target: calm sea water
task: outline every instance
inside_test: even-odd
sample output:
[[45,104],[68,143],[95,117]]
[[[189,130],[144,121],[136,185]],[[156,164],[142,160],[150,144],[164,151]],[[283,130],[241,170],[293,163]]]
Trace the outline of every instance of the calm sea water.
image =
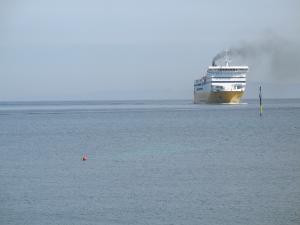
[[[194,105],[189,101],[104,101],[82,102],[0,102],[0,224],[34,225],[49,224],[67,225],[118,224],[139,224],[143,225],[168,224],[259,225],[300,225],[300,100],[266,100],[264,115],[259,118],[257,102],[248,100],[248,104],[234,105]],[[80,159],[85,152],[90,158],[85,162]]]

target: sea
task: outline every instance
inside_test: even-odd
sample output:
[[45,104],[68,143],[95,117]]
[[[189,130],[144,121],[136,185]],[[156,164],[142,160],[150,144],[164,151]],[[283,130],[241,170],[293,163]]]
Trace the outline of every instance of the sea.
[[[216,105],[210,104],[194,105],[191,100],[83,101],[13,102],[0,102],[0,224],[10,225],[174,225],[300,225],[300,99],[264,99],[263,104],[263,114],[259,115],[258,100],[254,99],[235,105]],[[81,161],[84,154],[89,158],[85,161]]]

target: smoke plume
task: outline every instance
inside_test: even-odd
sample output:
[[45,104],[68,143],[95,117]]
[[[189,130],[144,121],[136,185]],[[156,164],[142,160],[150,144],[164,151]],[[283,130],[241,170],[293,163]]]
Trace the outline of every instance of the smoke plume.
[[300,64],[300,47],[299,43],[294,43],[273,34],[268,34],[262,38],[252,42],[244,42],[230,48],[226,51],[223,51],[217,54],[213,59],[213,65],[221,65],[224,61],[227,53],[231,61],[231,65],[249,65],[250,68],[249,79],[252,75],[252,80],[262,80],[268,78],[277,81],[288,82],[286,81],[300,82],[300,71],[298,67]]

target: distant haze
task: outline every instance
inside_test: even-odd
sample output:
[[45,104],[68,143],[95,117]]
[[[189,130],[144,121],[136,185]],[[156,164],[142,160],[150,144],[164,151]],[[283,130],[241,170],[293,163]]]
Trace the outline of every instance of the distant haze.
[[163,1],[114,0],[110,1],[48,0],[43,1],[33,0],[24,1],[12,0],[1,0],[0,8],[0,101],[32,100],[139,99],[191,99],[193,94],[193,80],[202,76],[216,54],[230,48],[233,56],[232,63],[249,65],[250,69],[245,98],[257,98],[257,86],[263,85],[264,97],[300,97],[300,75],[297,67],[300,63],[300,3],[296,0],[277,1],[267,0],[240,1],[236,0],[222,1],[169,0]]

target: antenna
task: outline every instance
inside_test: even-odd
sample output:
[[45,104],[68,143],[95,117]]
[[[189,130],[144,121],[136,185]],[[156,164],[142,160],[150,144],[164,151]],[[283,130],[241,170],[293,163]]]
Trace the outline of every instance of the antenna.
[[229,66],[229,64],[231,61],[229,57],[229,53],[228,55],[229,51],[227,48],[225,51],[225,66]]

